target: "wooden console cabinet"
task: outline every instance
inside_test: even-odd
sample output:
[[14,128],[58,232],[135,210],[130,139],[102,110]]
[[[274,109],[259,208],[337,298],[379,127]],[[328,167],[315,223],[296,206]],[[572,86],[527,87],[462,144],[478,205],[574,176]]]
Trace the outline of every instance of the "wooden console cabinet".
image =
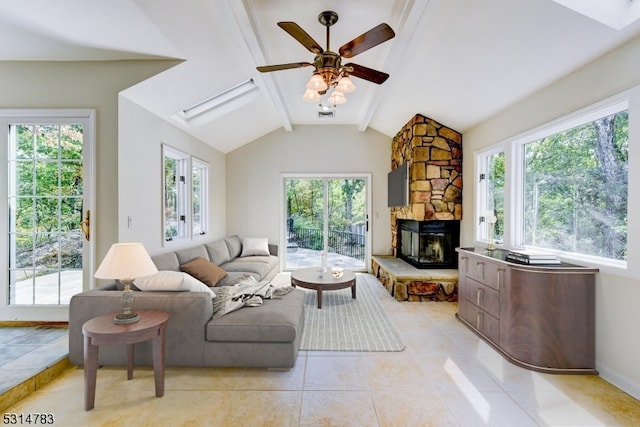
[[458,248],[459,260],[459,305],[457,318],[516,365],[537,371],[549,373],[597,374],[595,367],[595,276],[598,270],[564,263],[552,266],[526,265],[504,261],[508,251],[499,250],[489,251],[483,248]]

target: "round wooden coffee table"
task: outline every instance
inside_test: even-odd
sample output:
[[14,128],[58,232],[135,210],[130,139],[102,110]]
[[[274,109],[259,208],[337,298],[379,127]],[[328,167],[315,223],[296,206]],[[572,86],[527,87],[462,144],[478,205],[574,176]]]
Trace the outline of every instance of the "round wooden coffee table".
[[291,275],[291,282],[292,286],[296,286],[317,291],[317,303],[318,309],[322,309],[322,292],[325,290],[337,290],[351,287],[352,298],[356,299],[356,278],[354,273],[349,270],[344,270],[342,277],[338,278],[334,278],[330,270],[326,272],[321,272],[319,267],[313,267],[309,268],[304,268],[293,271]]
[[114,323],[114,317],[116,313],[107,314],[89,320],[83,324],[82,329],[84,337],[85,411],[94,408],[99,345],[127,344],[127,380],[133,379],[134,344],[152,339],[153,365],[156,397],[162,397],[164,393],[165,345],[166,329],[170,316],[165,312],[154,310],[138,310],[141,319],[135,323],[119,324]]

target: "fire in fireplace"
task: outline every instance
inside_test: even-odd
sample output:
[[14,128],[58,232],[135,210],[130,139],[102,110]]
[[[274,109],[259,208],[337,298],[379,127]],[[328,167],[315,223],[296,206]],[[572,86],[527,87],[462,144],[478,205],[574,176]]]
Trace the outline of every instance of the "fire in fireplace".
[[420,221],[399,219],[398,224],[398,247],[397,256],[418,268],[428,269],[432,268],[457,268],[458,264],[455,249],[459,244],[460,222],[456,220],[446,220]]

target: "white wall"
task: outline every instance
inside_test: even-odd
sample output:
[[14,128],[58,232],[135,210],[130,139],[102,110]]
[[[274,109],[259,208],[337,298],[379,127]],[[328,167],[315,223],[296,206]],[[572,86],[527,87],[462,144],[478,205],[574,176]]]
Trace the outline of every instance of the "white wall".
[[387,205],[387,175],[391,166],[391,138],[373,130],[359,132],[355,126],[338,125],[334,126],[295,126],[293,133],[278,130],[227,154],[227,233],[243,236],[258,236],[267,237],[271,243],[279,243],[281,203],[281,173],[372,173],[372,217],[370,223],[372,234],[372,250],[374,254],[390,254],[391,241],[389,209]]
[[[462,172],[466,184],[463,191],[463,209],[467,214],[461,225],[461,245],[473,245],[474,179],[472,160],[476,151],[623,91],[640,85],[640,37],[558,81],[541,91],[525,99],[476,127],[464,133],[463,142],[467,167]],[[635,329],[640,323],[640,310],[636,309],[640,298],[640,280],[602,272],[598,276],[596,286],[596,366],[602,377],[640,399],[640,339]],[[633,191],[638,189],[638,164],[632,157],[636,158],[640,124],[630,108],[630,125],[633,129],[630,142],[629,189]],[[629,218],[629,235],[639,230],[635,218]],[[638,195],[629,194],[629,204],[638,204]],[[630,247],[630,253],[637,249]]]
[[0,108],[7,109],[32,108],[45,109],[65,108],[80,109],[87,108],[96,110],[96,145],[95,149],[96,163],[95,177],[96,181],[96,209],[92,214],[94,230],[92,235],[95,245],[95,266],[103,258],[112,243],[117,242],[117,144],[118,110],[117,93],[174,65],[179,61],[90,61],[86,62],[56,61],[51,62],[31,61],[20,62],[0,61],[0,80],[2,87],[0,98]]
[[[142,242],[151,255],[168,252],[178,249],[193,246],[199,242],[208,242],[225,236],[225,155],[199,140],[143,109],[125,97],[120,95],[119,111],[118,178],[118,242]],[[209,163],[209,229],[207,234],[189,239],[180,239],[170,242],[164,242],[162,210],[162,144],[166,144]]]

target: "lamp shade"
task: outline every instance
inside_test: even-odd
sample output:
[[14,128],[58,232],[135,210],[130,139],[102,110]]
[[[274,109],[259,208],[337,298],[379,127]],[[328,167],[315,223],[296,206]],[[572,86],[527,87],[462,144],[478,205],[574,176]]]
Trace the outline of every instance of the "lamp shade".
[[337,84],[336,89],[344,94],[354,92],[356,88],[351,79],[347,76],[343,76],[338,80]]
[[327,84],[323,78],[319,74],[315,73],[316,74],[313,74],[306,86],[307,89],[312,90],[319,92],[325,91],[328,87]]
[[321,98],[320,94],[316,91],[308,89],[307,89],[301,98],[305,101],[310,102],[318,102]]
[[154,274],[159,272],[144,247],[141,243],[117,243],[112,245],[96,272],[95,277],[101,279],[110,279],[114,280],[127,279],[133,279]]
[[338,105],[343,104],[347,102],[347,98],[344,95],[344,94],[339,91],[334,89],[334,90],[331,95],[328,99],[329,102],[334,105]]

